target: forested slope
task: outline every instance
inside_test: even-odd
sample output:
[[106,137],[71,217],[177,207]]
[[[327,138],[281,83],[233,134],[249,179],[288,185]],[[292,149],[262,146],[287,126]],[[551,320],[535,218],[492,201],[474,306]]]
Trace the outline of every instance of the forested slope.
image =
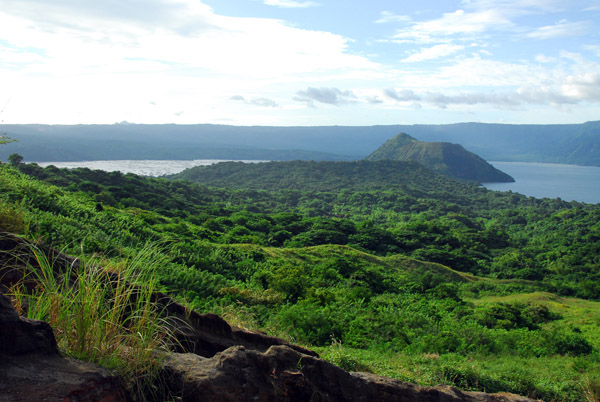
[[[421,177],[417,164],[415,170],[416,180],[392,186],[385,173],[359,183],[349,178],[336,188],[337,176],[301,181],[299,187],[264,185],[269,190],[233,186],[218,188],[191,183],[80,169],[68,170],[20,165],[22,173],[7,165],[0,165],[0,227],[73,253],[101,253],[106,259],[120,259],[150,242],[159,245],[167,261],[158,272],[164,290],[185,300],[196,309],[222,314],[234,324],[259,329],[316,347],[327,358],[348,369],[371,371],[423,384],[446,383],[469,389],[513,392],[546,400],[579,401],[594,393],[600,383],[598,321],[600,233],[600,207],[496,192],[428,173]],[[586,300],[567,298],[575,295]]]
[[383,255],[399,253],[424,260],[441,263],[461,271],[501,278],[540,280],[547,289],[561,294],[600,298],[600,273],[597,268],[600,251],[600,207],[555,199],[537,199],[516,194],[490,191],[478,186],[453,180],[433,173],[412,162],[295,162],[248,164],[231,162],[191,169],[187,172],[203,172],[196,177],[215,188],[193,183],[79,169],[69,170],[22,165],[22,171],[73,191],[84,191],[101,205],[123,208],[139,208],[161,214],[161,218],[147,218],[155,227],[172,232],[187,239],[201,239],[221,243],[250,243],[267,246],[299,247],[329,244],[349,245],[368,252]]

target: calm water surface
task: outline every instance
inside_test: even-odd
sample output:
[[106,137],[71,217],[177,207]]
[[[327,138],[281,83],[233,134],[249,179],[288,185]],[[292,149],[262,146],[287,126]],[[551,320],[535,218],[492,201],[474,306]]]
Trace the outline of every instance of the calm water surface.
[[[69,162],[37,162],[40,166],[45,167],[49,165],[53,165],[59,168],[73,168],[86,167],[94,170],[117,171],[124,173],[133,173],[138,175],[151,176],[159,176],[178,173],[188,168],[199,166],[211,165],[220,162],[230,161],[228,160],[215,160],[211,159],[209,160],[127,160],[91,161]],[[265,162],[255,160],[238,160],[241,162],[252,163]]]
[[513,183],[484,183],[483,185],[490,190],[511,191],[538,198],[560,198],[567,201],[576,201],[596,204],[600,202],[600,167],[544,163],[520,162],[489,162],[497,168],[512,176],[517,181]]

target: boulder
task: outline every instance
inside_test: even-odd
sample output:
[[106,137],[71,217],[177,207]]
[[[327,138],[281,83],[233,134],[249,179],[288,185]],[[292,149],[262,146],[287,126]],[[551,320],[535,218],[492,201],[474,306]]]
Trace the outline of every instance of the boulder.
[[9,298],[0,293],[0,402],[58,401],[63,402],[121,402],[130,401],[121,383],[120,378],[97,366],[61,356],[58,351],[56,342],[51,326],[44,322],[20,317],[12,305]]
[[510,394],[489,394],[473,392],[465,392],[448,386],[430,387],[417,386],[397,380],[364,373],[351,373],[316,357],[303,354],[285,345],[275,345],[264,352],[248,349],[243,346],[235,346],[208,358],[189,353],[183,354],[169,354],[164,356],[162,376],[169,389],[180,391],[170,397],[180,398],[185,402],[209,401],[216,402],[261,401],[295,402],[299,401],[338,402],[408,401],[423,402],[524,402],[533,400]]
[[252,350],[265,351],[273,345],[284,345],[301,353],[317,357],[315,352],[299,346],[291,344],[281,339],[258,332],[250,331],[230,326],[224,319],[215,314],[201,314],[187,309],[165,294],[157,293],[154,298],[162,306],[178,342],[175,351],[180,352],[189,352],[205,357],[210,357],[233,346],[240,345]]
[[0,355],[8,356],[32,353],[47,355],[54,355],[58,354],[55,338],[51,327],[45,322],[20,317],[12,305],[9,298],[0,293]]

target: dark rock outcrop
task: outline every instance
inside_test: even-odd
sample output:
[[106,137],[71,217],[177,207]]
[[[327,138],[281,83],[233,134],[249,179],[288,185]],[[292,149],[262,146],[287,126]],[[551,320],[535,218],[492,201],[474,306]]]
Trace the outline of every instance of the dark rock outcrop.
[[181,390],[176,396],[185,402],[207,401],[220,402],[254,401],[265,402],[269,401],[290,402],[302,401],[335,402],[410,401],[423,402],[525,402],[531,399],[509,394],[489,394],[473,392],[464,392],[452,387],[420,387],[392,379],[365,373],[351,373],[321,359],[303,354],[287,346],[272,346],[265,352],[247,349],[242,346],[235,346],[217,354],[210,359],[193,354],[170,354],[165,356],[163,372],[163,377],[171,390]]
[[0,293],[0,401],[23,402],[39,401],[84,402],[124,402],[129,400],[119,378],[97,366],[61,356],[58,351],[52,328],[45,322],[19,317],[8,297]]
[[48,355],[57,355],[58,351],[55,338],[51,327],[45,322],[20,317],[12,305],[9,298],[0,293],[0,356],[12,356],[32,353]]
[[23,355],[6,357],[0,355],[0,401],[23,402],[41,401],[56,402],[125,402],[130,400],[118,377],[97,366],[57,355],[45,355],[27,354]]
[[194,311],[189,311],[166,295],[160,293],[156,299],[163,306],[168,317],[178,342],[174,350],[178,352],[188,352],[205,357],[211,357],[220,352],[237,345],[241,345],[249,349],[260,351],[265,351],[273,345],[283,345],[304,354],[319,357],[316,353],[307,349],[289,343],[281,339],[261,333],[249,331],[238,328],[232,327],[223,319],[219,316],[214,314],[200,314]]

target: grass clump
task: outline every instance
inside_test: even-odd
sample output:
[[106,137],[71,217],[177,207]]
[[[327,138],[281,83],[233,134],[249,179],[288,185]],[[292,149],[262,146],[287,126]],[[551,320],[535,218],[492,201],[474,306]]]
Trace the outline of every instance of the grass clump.
[[130,393],[137,400],[148,400],[158,392],[156,381],[160,362],[156,351],[166,350],[172,338],[168,325],[161,313],[163,308],[155,302],[154,297],[158,282],[155,272],[164,259],[154,247],[146,246],[135,255],[123,261],[100,267],[101,260],[97,257],[86,261],[77,260],[64,270],[57,269],[41,250],[31,247],[36,267],[29,266],[28,275],[23,281],[13,287],[11,294],[20,313],[30,318],[46,321],[53,327],[60,350],[75,358],[95,363],[117,373],[124,379]]

